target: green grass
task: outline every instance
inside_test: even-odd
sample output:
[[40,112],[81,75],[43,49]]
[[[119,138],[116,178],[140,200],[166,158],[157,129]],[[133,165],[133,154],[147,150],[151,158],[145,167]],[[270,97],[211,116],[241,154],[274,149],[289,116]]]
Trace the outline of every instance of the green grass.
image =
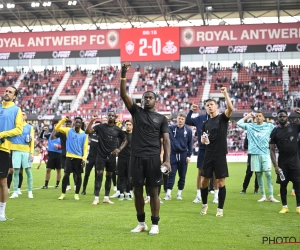
[[[204,216],[199,215],[201,204],[193,204],[192,201],[195,197],[195,186],[197,170],[193,162],[189,167],[185,189],[183,193],[183,201],[176,201],[177,186],[173,192],[173,200],[164,202],[161,207],[160,234],[152,237],[146,233],[133,234],[129,232],[137,223],[133,201],[116,202],[115,206],[101,203],[97,206],[92,206],[93,196],[93,182],[91,177],[88,189],[88,194],[76,202],[73,198],[73,191],[68,191],[66,200],[62,201],[56,200],[62,191],[51,188],[44,190],[34,190],[34,199],[28,199],[26,190],[16,199],[8,199],[6,214],[10,218],[15,219],[0,223],[0,243],[1,249],[45,249],[49,250],[66,249],[187,249],[296,249],[298,245],[272,245],[262,244],[262,237],[295,237],[300,242],[300,225],[299,221],[300,215],[295,214],[295,197],[288,196],[290,214],[278,214],[282,204],[268,202],[258,203],[259,195],[253,195],[253,185],[254,179],[252,179],[246,195],[239,195],[246,168],[246,163],[229,163],[230,177],[226,179],[227,195],[224,210],[224,217],[215,217],[217,205],[212,203],[213,195],[209,195],[209,207],[208,214]],[[45,168],[43,167],[39,170],[33,167],[34,187],[41,187],[44,183]],[[146,203],[146,221],[150,227],[150,208]],[[55,186],[55,175],[52,171],[50,186]],[[274,182],[275,196],[279,191],[279,186]],[[26,174],[23,183],[22,191],[26,189]],[[290,195],[291,187],[290,183],[288,193]],[[104,196],[102,191],[100,199]],[[160,196],[164,198],[164,193]]]

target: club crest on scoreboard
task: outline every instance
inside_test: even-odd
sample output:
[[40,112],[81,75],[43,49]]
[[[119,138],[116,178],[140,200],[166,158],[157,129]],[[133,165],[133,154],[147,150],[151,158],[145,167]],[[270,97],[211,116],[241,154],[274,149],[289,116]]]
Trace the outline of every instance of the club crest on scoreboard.
[[163,48],[163,53],[168,54],[173,54],[177,52],[177,47],[175,46],[173,41],[169,40]]
[[131,41],[129,41],[127,42],[125,48],[126,46],[126,51],[128,54],[132,54],[134,51],[134,43]]

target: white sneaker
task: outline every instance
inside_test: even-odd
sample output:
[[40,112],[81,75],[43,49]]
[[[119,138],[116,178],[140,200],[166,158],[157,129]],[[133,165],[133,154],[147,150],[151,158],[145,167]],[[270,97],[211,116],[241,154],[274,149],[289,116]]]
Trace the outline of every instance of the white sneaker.
[[6,221],[7,220],[5,215],[0,215],[0,221]]
[[153,225],[152,224],[151,229],[149,232],[150,235],[154,235],[159,234],[159,230],[158,225]]
[[146,197],[144,201],[146,203],[144,204],[149,203],[150,203],[150,197]]
[[222,217],[223,215],[223,209],[219,209],[218,207],[216,215],[218,217]]
[[103,203],[110,204],[111,205],[115,203],[111,201],[107,198],[104,198]]
[[201,197],[197,196],[196,197],[193,201],[193,203],[201,203]]
[[124,194],[120,194],[120,196],[119,201],[123,201],[124,199]]
[[214,197],[213,202],[214,203],[218,203],[218,197]]
[[115,185],[113,189],[116,193],[117,190],[117,187]]
[[120,196],[120,192],[116,192],[116,193],[109,197],[112,198],[118,198]]
[[99,199],[96,199],[96,197],[92,203],[92,205],[98,205],[99,203]]
[[71,186],[69,184],[66,189],[66,191],[67,191],[71,190]]
[[166,195],[163,199],[164,200],[171,200],[171,196],[170,195]]
[[213,194],[215,193],[214,190],[212,190],[208,193]]
[[32,198],[30,199],[34,198],[32,192],[30,193],[28,193],[28,198]]
[[206,215],[207,214],[208,206],[207,204],[203,205],[202,204],[202,208],[200,214],[202,215]]
[[271,202],[275,202],[278,203],[280,201],[278,200],[273,197],[269,197],[269,199],[267,199]]
[[125,194],[125,200],[132,200],[132,197],[131,199],[130,194]]
[[143,231],[147,231],[148,229],[147,225],[146,224],[146,223],[141,224],[139,223],[136,228],[135,228],[132,230],[130,231],[133,233],[138,233]]
[[267,201],[266,197],[264,195],[262,198],[258,200],[258,202],[262,202]]
[[18,195],[21,195],[22,193],[19,187],[18,189]]
[[182,200],[182,196],[181,195],[177,195],[176,199],[177,197],[177,200]]
[[159,196],[160,204],[163,204],[163,202]]
[[9,198],[18,198],[18,193],[14,192]]

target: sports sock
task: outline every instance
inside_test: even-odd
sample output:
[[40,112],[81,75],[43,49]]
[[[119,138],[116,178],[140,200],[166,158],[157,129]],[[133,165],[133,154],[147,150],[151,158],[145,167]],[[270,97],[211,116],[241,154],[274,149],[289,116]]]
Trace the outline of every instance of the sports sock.
[[14,169],[13,178],[14,176],[13,180],[14,184],[14,192],[17,192],[18,191],[19,179],[19,172],[20,170],[18,169]]
[[226,186],[221,187],[219,188],[218,197],[218,207],[219,209],[223,209],[224,204],[226,196]]
[[65,194],[66,193],[66,189],[69,182],[70,184],[69,176],[70,174],[69,173],[65,173],[62,181],[62,194]]
[[167,189],[167,194],[165,195],[171,196],[171,192],[172,190],[171,189]]
[[23,180],[23,173],[19,173],[19,181],[18,188],[21,188]]
[[7,184],[9,190],[10,188],[10,187],[12,180],[13,174],[8,174],[7,179]]
[[300,205],[300,183],[298,182],[294,182],[294,185],[293,186],[295,190],[296,198],[297,207],[299,207]]
[[198,189],[197,190],[196,196],[200,198],[201,196],[201,191],[202,190]]
[[160,219],[160,217],[157,217],[151,216],[152,225],[158,225],[158,223]]
[[56,182],[56,186],[59,186],[60,181],[57,180]]
[[97,173],[96,178],[94,189],[94,194],[95,196],[99,196],[101,186],[102,186],[103,175],[103,171],[102,173]]
[[265,192],[263,177],[263,173],[261,172],[257,172],[257,179],[258,183],[262,196],[265,196],[266,195]]
[[182,192],[182,190],[178,190],[178,191],[177,195],[180,196],[181,196]]
[[280,184],[280,193],[282,204],[283,206],[287,205],[287,187],[288,183],[284,183]]
[[219,189],[215,189],[214,192],[214,198],[218,198],[219,196]]
[[266,173],[265,171],[265,177],[266,175],[268,189],[269,195],[269,197],[273,197],[273,191],[272,176],[271,171],[267,171]]
[[29,192],[31,191],[32,193],[33,180],[31,168],[26,168],[25,170],[27,177],[27,182],[28,190]]
[[5,215],[6,202],[2,203],[4,202],[0,202],[0,215],[3,215],[1,216]]
[[48,187],[48,185],[49,181],[45,180],[45,186]]
[[208,187],[207,187],[203,189],[201,189],[201,196],[203,205],[206,204],[207,204],[208,189]]
[[111,175],[106,175],[105,186],[105,196],[109,196],[110,191],[111,187],[111,183],[112,177]]
[[82,182],[82,178],[81,174],[77,175],[76,176],[76,187],[75,194],[79,194]]
[[144,223],[145,221],[145,213],[141,213],[143,214],[137,214],[137,218],[138,222],[140,222]]
[[112,175],[112,181],[115,188],[117,185],[117,181],[116,172],[114,171]]

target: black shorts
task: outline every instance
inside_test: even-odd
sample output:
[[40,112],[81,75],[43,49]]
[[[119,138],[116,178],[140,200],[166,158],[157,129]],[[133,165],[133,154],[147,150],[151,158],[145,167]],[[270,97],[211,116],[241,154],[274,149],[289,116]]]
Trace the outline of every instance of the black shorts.
[[281,181],[279,176],[277,173],[277,176],[276,183],[280,184],[287,183],[290,181],[294,183],[295,182],[300,182],[300,167],[290,164],[281,164],[283,165],[279,165],[282,170],[285,177],[285,181]]
[[46,168],[49,168],[54,170],[57,169],[61,169],[62,167],[62,159],[61,157],[58,157],[54,158],[48,158],[48,159],[47,163]]
[[216,179],[220,179],[224,178],[229,177],[228,173],[228,169],[226,155],[222,155],[222,156],[209,157],[205,157],[204,160],[202,169],[201,174],[201,176],[203,176],[207,178],[209,178],[213,177],[213,172],[215,172]]
[[204,160],[205,150],[205,149],[199,149],[198,153],[197,162],[197,168],[203,169],[202,168]]
[[143,186],[145,185],[151,187],[163,185],[163,179],[161,170],[161,166],[160,155],[156,155],[158,156],[151,158],[131,157],[130,166],[130,177],[133,187]]
[[98,156],[96,160],[96,170],[104,171],[105,168],[106,172],[112,172],[116,171],[116,157],[115,155],[111,155],[106,158],[101,158],[103,157]]
[[10,154],[7,152],[0,150],[0,157],[1,161],[0,168],[0,177],[5,178],[7,178],[8,172],[10,165]]
[[66,157],[65,169],[65,173],[73,173],[77,175],[79,175],[83,173],[82,163],[82,159],[74,158],[72,158]]

